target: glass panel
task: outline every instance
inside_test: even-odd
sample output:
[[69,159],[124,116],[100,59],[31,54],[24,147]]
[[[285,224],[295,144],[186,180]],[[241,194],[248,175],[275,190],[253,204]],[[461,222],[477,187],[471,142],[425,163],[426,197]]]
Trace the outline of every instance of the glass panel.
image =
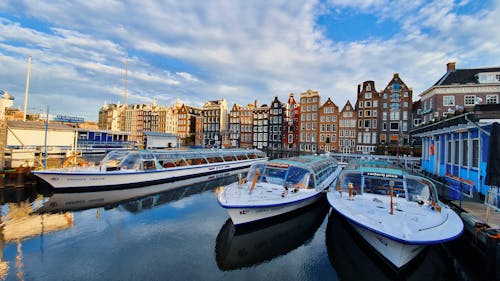
[[293,188],[304,188],[308,187],[311,188],[309,185],[310,174],[308,170],[298,167],[294,166],[290,166],[288,169],[288,173],[285,184],[286,185]]

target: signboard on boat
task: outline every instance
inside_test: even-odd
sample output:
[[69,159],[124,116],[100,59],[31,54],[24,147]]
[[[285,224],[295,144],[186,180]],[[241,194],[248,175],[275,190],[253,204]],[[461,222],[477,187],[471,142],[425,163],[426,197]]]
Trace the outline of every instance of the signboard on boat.
[[364,175],[365,176],[379,177],[388,178],[394,178],[401,179],[404,178],[400,175],[392,174],[388,173],[374,172],[365,172]]

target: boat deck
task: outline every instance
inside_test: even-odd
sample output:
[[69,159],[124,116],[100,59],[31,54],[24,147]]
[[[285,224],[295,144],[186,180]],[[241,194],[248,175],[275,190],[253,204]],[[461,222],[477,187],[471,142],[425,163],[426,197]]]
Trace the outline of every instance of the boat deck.
[[[486,223],[493,228],[500,228],[500,212],[496,211],[491,208],[487,212],[488,206],[480,202],[462,201],[461,208],[473,216],[482,221]],[[453,205],[460,206],[460,201],[452,201]]]

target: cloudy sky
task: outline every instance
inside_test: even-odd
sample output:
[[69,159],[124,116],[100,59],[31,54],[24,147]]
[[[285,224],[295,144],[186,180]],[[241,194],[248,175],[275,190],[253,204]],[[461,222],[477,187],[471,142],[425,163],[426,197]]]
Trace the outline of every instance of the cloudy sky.
[[104,102],[113,103],[122,102],[125,85],[125,61],[128,61],[128,103],[150,103],[154,100],[163,105],[171,105],[178,99],[194,106],[202,106],[205,100],[226,98],[230,106],[234,103],[245,105],[258,99],[259,104],[268,103],[277,95],[284,102],[290,92],[300,94],[308,89],[319,90],[324,102],[328,96],[340,107],[349,99],[354,102],[358,83],[374,79],[377,90],[385,87],[395,72],[414,90],[414,100],[444,74],[446,62],[457,61],[457,68],[500,66],[500,0],[479,1],[425,0],[329,0],[237,1],[159,0],[155,1],[101,0],[72,1],[56,0],[1,0],[0,5],[0,89],[8,92],[15,97],[15,106],[23,108],[28,56],[32,56],[28,110],[32,112],[43,112],[49,105],[51,113],[83,117],[89,120],[97,120],[98,112]]

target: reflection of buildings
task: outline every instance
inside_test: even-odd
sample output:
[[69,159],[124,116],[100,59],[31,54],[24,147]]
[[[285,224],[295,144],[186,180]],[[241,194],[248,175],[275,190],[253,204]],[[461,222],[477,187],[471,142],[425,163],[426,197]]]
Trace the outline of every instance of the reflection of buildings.
[[23,281],[22,262],[22,252],[21,248],[23,240],[32,238],[43,234],[66,229],[73,226],[74,221],[72,213],[68,212],[56,214],[32,214],[32,204],[24,202],[19,203],[7,203],[3,205],[4,213],[7,208],[6,215],[0,217],[1,222],[0,227],[0,278],[5,278],[8,272],[9,264],[3,260],[3,249],[7,243],[17,243],[17,255],[16,259],[17,277]]

